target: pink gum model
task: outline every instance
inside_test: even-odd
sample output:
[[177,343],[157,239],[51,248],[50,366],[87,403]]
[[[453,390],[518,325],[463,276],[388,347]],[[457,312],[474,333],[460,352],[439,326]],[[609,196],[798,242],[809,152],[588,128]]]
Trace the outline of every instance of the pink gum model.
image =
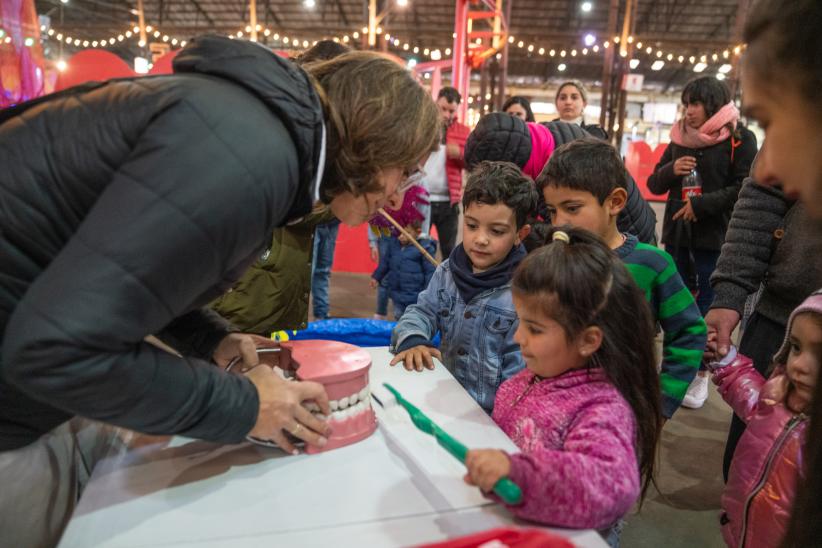
[[376,418],[371,405],[368,371],[371,365],[371,355],[361,348],[342,342],[319,340],[291,341],[281,343],[280,367],[287,369],[296,365],[296,375],[299,380],[318,382],[325,387],[332,409],[332,414],[328,419],[332,432],[325,447],[306,446],[306,452],[311,454],[331,450],[357,442],[371,435],[376,430]]

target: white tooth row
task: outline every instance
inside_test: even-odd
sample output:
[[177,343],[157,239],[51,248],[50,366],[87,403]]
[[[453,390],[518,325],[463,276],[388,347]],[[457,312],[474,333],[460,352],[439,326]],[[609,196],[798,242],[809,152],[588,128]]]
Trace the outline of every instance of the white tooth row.
[[328,418],[331,420],[337,420],[341,421],[358,415],[370,409],[370,401],[361,401],[352,406],[350,406],[345,409],[333,411],[331,417]]
[[[370,407],[370,387],[366,386],[361,390],[349,396],[336,400],[329,401],[330,410],[335,414],[352,408],[357,407],[361,404]],[[309,402],[304,405],[310,411],[315,412],[319,412],[320,410],[319,406],[313,402]],[[355,412],[350,414],[357,414]]]
[[337,400],[333,400],[329,402],[332,412],[345,409],[349,407],[357,404],[357,402],[370,402],[370,388],[367,386],[361,390],[349,396]]

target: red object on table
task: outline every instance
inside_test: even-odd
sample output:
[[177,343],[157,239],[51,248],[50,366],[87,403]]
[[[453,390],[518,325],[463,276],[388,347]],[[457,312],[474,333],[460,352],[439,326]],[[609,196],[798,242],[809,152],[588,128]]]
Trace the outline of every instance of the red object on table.
[[420,548],[470,548],[487,546],[489,548],[515,547],[520,548],[573,548],[574,544],[567,539],[548,532],[536,529],[524,529],[509,527],[504,527],[473,534],[436,543],[421,545]]

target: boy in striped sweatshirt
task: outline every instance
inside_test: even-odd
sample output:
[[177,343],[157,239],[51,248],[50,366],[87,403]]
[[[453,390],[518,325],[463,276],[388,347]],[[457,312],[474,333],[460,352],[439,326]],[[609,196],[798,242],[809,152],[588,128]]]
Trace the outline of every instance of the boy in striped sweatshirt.
[[569,225],[586,229],[598,235],[621,259],[646,297],[663,332],[663,352],[660,376],[664,416],[669,419],[679,406],[699,367],[705,346],[707,334],[706,326],[692,295],[683,282],[670,255],[657,247],[638,242],[637,237],[618,231],[616,221],[627,200],[627,171],[613,146],[599,139],[587,138],[573,141],[556,149],[536,180],[537,188],[544,196],[550,216],[551,223],[557,226]]

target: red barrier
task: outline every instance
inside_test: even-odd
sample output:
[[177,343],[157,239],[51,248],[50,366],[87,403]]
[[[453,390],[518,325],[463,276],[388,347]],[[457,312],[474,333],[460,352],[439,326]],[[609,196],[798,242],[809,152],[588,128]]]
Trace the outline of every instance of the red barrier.
[[647,143],[643,141],[636,141],[629,143],[625,161],[626,168],[635,180],[641,192],[643,197],[650,201],[658,201],[663,202],[667,200],[667,193],[663,195],[657,195],[650,192],[647,187],[647,179],[653,172],[655,166],[659,162],[667,144],[658,144],[653,151]]
[[335,249],[335,253],[332,271],[337,272],[362,273],[372,274],[377,265],[371,260],[367,234],[368,224],[363,224],[353,228],[341,223],[339,229]]

